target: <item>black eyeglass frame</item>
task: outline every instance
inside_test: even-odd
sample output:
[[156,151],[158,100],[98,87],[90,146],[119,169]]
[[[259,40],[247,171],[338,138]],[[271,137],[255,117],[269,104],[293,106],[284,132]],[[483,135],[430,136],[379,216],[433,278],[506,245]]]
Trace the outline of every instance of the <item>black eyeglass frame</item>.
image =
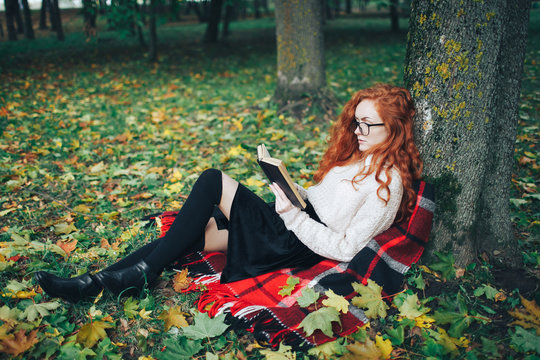
[[[382,126],[385,124],[383,123],[370,124],[366,122],[360,122],[355,118],[354,118],[351,123],[351,127],[353,132],[356,131],[356,128],[359,128],[362,135],[367,136],[370,134],[370,127],[375,126]],[[367,127],[367,133],[364,133],[363,128],[362,130],[362,125],[368,126]]]

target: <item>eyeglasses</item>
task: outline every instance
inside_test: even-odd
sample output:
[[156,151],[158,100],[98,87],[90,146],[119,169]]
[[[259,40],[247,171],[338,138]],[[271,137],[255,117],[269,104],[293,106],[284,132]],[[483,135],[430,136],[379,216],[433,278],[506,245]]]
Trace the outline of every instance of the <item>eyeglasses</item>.
[[370,131],[370,127],[375,126],[381,126],[385,125],[383,123],[371,124],[364,122],[360,122],[356,119],[353,119],[351,123],[351,130],[352,132],[356,131],[356,127],[360,129],[360,133],[365,136],[369,135]]

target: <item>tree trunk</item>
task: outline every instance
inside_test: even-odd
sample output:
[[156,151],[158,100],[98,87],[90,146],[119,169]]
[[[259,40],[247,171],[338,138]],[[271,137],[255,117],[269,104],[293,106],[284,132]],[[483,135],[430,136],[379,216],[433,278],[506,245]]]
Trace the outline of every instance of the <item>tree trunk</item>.
[[227,3],[226,7],[225,5],[225,9],[224,20],[222,26],[222,38],[224,39],[228,37],[229,35],[229,25],[233,17],[234,10],[234,6]]
[[22,0],[23,9],[24,17],[24,29],[25,37],[28,39],[33,39],[35,38],[34,33],[32,21],[28,0]]
[[275,94],[275,99],[283,104],[288,101],[302,98],[306,95],[318,97],[324,90],[326,85],[323,36],[321,20],[321,2],[317,0],[301,0],[293,2],[286,0],[276,0],[275,9],[277,48],[277,86]]
[[149,33],[149,62],[157,62],[158,60],[157,28],[156,23],[156,10],[157,12],[156,6],[157,0],[150,0]]
[[208,43],[213,43],[217,42],[219,33],[219,25],[223,0],[211,0],[210,11],[206,31],[204,37],[204,41]]
[[346,0],[346,14],[351,14],[352,12],[352,0]]
[[436,185],[437,207],[430,250],[453,251],[457,265],[463,266],[473,260],[482,251],[507,265],[518,265],[520,260],[509,214],[509,192],[513,162],[513,154],[518,118],[518,105],[525,52],[530,0],[502,0],[458,2],[453,0],[413,0],[411,7],[410,30],[407,49],[405,81],[415,100],[418,113],[416,120],[415,133],[425,164],[424,175]]
[[42,0],[42,3],[40,11],[40,16],[39,29],[43,29],[42,30],[47,28],[47,9],[51,7],[48,6],[48,1],[46,0]]
[[51,31],[57,32],[55,17],[54,12],[54,6],[53,1],[55,0],[47,0],[49,11],[49,18],[51,25]]
[[62,25],[60,9],[59,7],[58,0],[52,0],[51,3],[51,13],[53,14],[54,26],[53,26],[56,30],[57,34],[57,38],[60,42],[64,40],[63,26]]
[[20,9],[20,5],[18,0],[14,0],[14,3],[16,3],[16,5],[13,10],[14,10],[15,19],[17,26],[17,33],[22,34],[24,33],[24,24]]
[[14,9],[17,5],[17,1],[15,0],[4,0],[5,7],[6,23],[8,38],[11,41],[16,41],[17,39],[17,32],[15,26],[15,19],[14,14],[15,10]]
[[4,32],[2,22],[0,18],[0,37],[4,38],[2,37],[4,37]]
[[259,0],[255,0],[253,1],[254,11],[254,15],[257,19],[261,17],[260,8],[260,2]]
[[391,0],[390,3],[390,11],[391,27],[391,31],[394,32],[399,32],[399,15],[398,10],[399,0]]
[[84,31],[87,38],[88,39],[96,35],[97,27],[96,29],[97,8],[95,0],[82,0],[83,7],[82,11],[84,16]]

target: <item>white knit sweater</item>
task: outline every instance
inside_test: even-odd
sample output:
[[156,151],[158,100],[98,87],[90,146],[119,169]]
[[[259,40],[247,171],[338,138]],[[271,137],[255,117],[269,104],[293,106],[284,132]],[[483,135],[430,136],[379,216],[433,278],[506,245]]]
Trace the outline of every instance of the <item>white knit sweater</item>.
[[[332,168],[320,183],[311,187],[306,190],[298,186],[302,197],[307,198],[313,206],[320,219],[326,226],[310,218],[308,214],[296,207],[280,215],[288,229],[293,231],[300,241],[314,252],[324,257],[344,262],[348,262],[374,237],[390,227],[394,220],[400,205],[403,193],[401,177],[396,169],[391,169],[390,198],[388,205],[377,196],[378,183],[376,182],[374,173],[353,186],[351,181],[360,169],[360,163],[345,166]],[[387,198],[386,192],[381,190],[381,196]],[[379,177],[384,181],[386,177],[383,172]],[[371,158],[367,158],[365,163],[369,166]]]

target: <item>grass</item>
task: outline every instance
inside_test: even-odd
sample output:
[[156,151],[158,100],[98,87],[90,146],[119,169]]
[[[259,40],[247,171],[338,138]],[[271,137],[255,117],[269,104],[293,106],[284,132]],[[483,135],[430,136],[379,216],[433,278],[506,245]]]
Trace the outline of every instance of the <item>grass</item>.
[[[0,312],[0,341],[22,329],[26,337],[40,341],[20,356],[26,358],[39,358],[47,354],[62,358],[84,357],[89,350],[75,341],[77,333],[91,320],[116,323],[90,352],[114,358],[118,353],[127,358],[157,356],[164,343],[175,336],[165,332],[159,315],[176,305],[186,312],[193,307],[196,294],[173,294],[169,283],[138,297],[133,309],[151,311],[150,315],[134,315],[125,309],[128,301],[105,294],[98,302],[74,306],[63,304],[32,320],[22,314],[30,305],[53,301],[43,294],[31,294],[31,275],[36,270],[49,269],[64,277],[102,268],[157,236],[155,229],[141,227],[140,219],[147,214],[179,207],[197,176],[204,168],[217,167],[246,184],[268,201],[272,199],[266,188],[255,185],[264,179],[254,162],[255,144],[272,139],[272,152],[284,159],[301,184],[307,185],[323,149],[330,122],[317,114],[299,121],[287,116],[278,116],[271,99],[275,86],[275,44],[273,19],[266,18],[232,23],[229,41],[213,45],[202,44],[203,24],[162,25],[159,30],[161,62],[149,65],[135,38],[102,29],[97,38],[86,42],[82,33],[69,31],[63,44],[51,37],[0,44],[0,131],[2,138],[0,146],[0,242],[0,288],[17,290],[11,295],[4,290]],[[382,81],[400,85],[407,33],[390,34],[387,19],[346,17],[329,22],[325,28],[328,85],[342,104],[356,90]],[[533,9],[522,89],[514,178],[512,186],[513,217],[525,264],[524,273],[536,280],[521,287],[521,295],[538,300],[538,236],[537,159],[539,94],[536,64],[540,50],[540,12]],[[507,312],[520,304],[519,289],[502,283],[490,265],[479,261],[476,268],[468,270],[460,280],[443,282],[420,267],[413,270],[408,280],[414,288],[422,278],[428,285],[424,291],[415,290],[422,299],[449,299],[458,292],[464,295],[469,313],[486,314],[485,306],[495,312],[497,321],[487,324],[474,323],[464,334],[472,346],[459,346],[451,353],[460,359],[467,356],[490,357],[485,349],[491,342],[502,341],[504,348],[495,346],[492,357],[534,358],[534,353],[509,344],[518,336],[506,326],[511,319]],[[241,356],[263,358],[250,334],[227,332],[223,340],[205,341],[199,359],[219,351],[223,359]],[[428,354],[433,334],[396,347],[403,350],[404,358],[422,358]],[[491,285],[507,298],[501,301],[473,294]],[[398,328],[396,317],[373,322],[373,328],[385,334],[390,325]],[[165,282],[172,280],[170,271],[163,276]],[[298,353],[297,358],[309,358],[307,354]],[[346,341],[357,342],[361,334]],[[73,29],[79,20],[73,17]]]

